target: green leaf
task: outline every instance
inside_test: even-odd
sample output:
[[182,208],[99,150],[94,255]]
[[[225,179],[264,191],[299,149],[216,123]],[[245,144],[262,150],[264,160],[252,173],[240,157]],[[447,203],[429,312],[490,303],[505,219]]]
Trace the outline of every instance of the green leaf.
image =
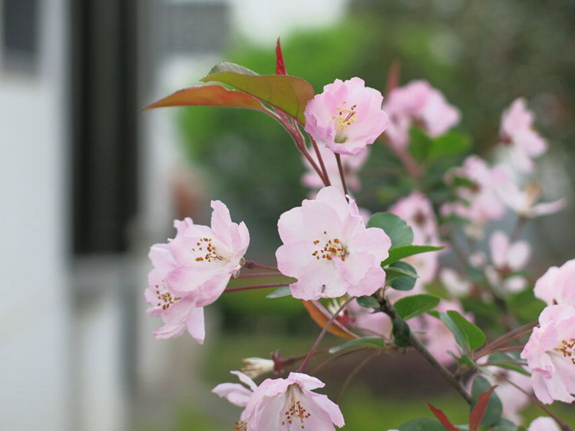
[[517,361],[517,358],[505,353],[495,353],[490,355],[488,361],[490,365],[509,370],[514,371],[527,376],[531,376],[531,373],[530,373],[520,365],[512,363]]
[[418,127],[415,126],[410,129],[410,137],[409,150],[414,159],[419,162],[422,162],[426,160],[428,156],[433,143],[430,137],[425,134],[425,132]]
[[384,230],[391,240],[392,244],[392,249],[398,247],[410,245],[413,240],[413,230],[405,221],[396,215],[388,212],[380,212],[371,216],[367,225],[368,228],[376,227]]
[[260,75],[256,72],[243,66],[234,63],[228,62],[220,62],[213,67],[209,72],[208,76],[219,73],[229,72],[247,75],[258,76]]
[[448,314],[444,313],[439,313],[439,317],[450,330],[453,334],[458,345],[465,354],[470,352],[469,340],[466,335],[459,327],[451,318]]
[[410,345],[410,335],[411,331],[409,326],[398,314],[393,320],[393,325],[392,332],[394,339],[394,344],[398,347],[404,347]]
[[471,145],[471,141],[468,135],[457,131],[451,131],[433,140],[428,156],[430,160],[452,157],[456,157],[462,155],[470,149]]
[[462,315],[458,312],[454,310],[450,310],[446,313],[457,326],[465,335],[468,341],[468,344],[472,351],[484,344],[486,337],[482,330],[474,324],[470,322]]
[[428,312],[437,306],[440,302],[440,298],[434,295],[426,294],[418,294],[399,299],[394,305],[397,314],[405,320],[407,320],[421,314]]
[[[502,403],[496,393],[493,393],[490,398],[484,415],[481,424],[487,426],[491,426],[497,423],[501,420],[502,410]],[[476,376],[473,382],[472,389],[472,407],[474,407],[478,401],[480,395],[490,390],[492,386],[488,380],[481,376]]]
[[220,82],[250,95],[276,108],[281,110],[305,124],[304,110],[307,104],[314,96],[313,86],[301,78],[285,75],[258,75],[240,66],[229,63],[222,63],[213,68],[209,75],[202,79],[203,82]]
[[490,400],[496,387],[497,386],[493,386],[488,390],[478,395],[476,403],[475,402],[469,417],[469,431],[478,431],[484,417]]
[[418,277],[415,269],[410,265],[404,262],[396,262],[385,269],[386,275],[386,280],[389,285],[396,290],[407,291],[411,290],[415,286],[416,280]]
[[390,249],[389,253],[389,257],[383,262],[382,261],[382,266],[386,266],[408,257],[419,254],[430,252],[438,251],[443,249],[443,246],[437,246],[415,245],[408,245]]
[[418,418],[410,421],[404,424],[399,427],[399,431],[445,431],[445,428],[441,425],[439,421],[429,418]]
[[374,336],[364,337],[351,340],[339,345],[332,348],[329,351],[330,354],[335,354],[353,347],[357,347],[358,346],[363,347],[384,348],[385,344],[384,340],[380,337]]
[[245,93],[227,89],[220,85],[206,85],[182,89],[158,101],[147,106],[144,110],[149,110],[164,107],[193,106],[202,106],[225,107],[250,109],[264,111],[264,106],[255,98]]
[[291,296],[291,291],[289,287],[290,286],[282,286],[266,296],[266,298],[271,299],[275,299],[284,297],[289,296]]
[[372,296],[364,296],[362,297],[358,297],[356,301],[361,307],[368,308],[380,308],[380,305],[378,301]]

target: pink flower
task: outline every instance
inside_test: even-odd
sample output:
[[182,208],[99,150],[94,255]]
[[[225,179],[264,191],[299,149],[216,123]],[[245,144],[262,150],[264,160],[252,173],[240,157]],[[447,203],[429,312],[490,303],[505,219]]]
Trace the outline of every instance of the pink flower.
[[532,422],[529,427],[527,431],[561,431],[557,424],[552,418],[548,417],[539,417]]
[[552,214],[562,210],[565,206],[565,199],[560,199],[552,202],[544,203],[538,203],[541,196],[541,186],[534,182],[529,182],[522,191],[514,182],[507,182],[497,189],[498,194],[501,200],[521,217],[529,219],[540,216]]
[[472,182],[473,186],[458,187],[456,192],[461,201],[444,204],[441,210],[443,216],[454,215],[471,221],[471,225],[466,229],[469,236],[481,238],[484,226],[488,221],[501,218],[505,212],[505,207],[498,196],[497,190],[511,182],[510,174],[504,166],[490,167],[486,161],[477,156],[473,155],[466,158],[462,167],[453,170],[446,177],[447,182],[451,182],[454,177],[464,178]]
[[413,230],[414,234],[414,244],[422,245],[437,244],[439,240],[437,220],[431,203],[427,197],[418,191],[414,191],[407,197],[401,199],[390,208],[389,211],[403,219]]
[[494,288],[502,290],[502,293],[515,292],[519,292],[523,290],[527,287],[527,281],[523,275],[512,274],[523,269],[528,261],[530,253],[530,245],[525,241],[518,241],[514,243],[510,243],[509,237],[502,231],[496,231],[491,235],[490,242],[491,258],[493,266],[489,266],[485,270],[489,280]]
[[190,219],[175,222],[177,233],[176,237],[165,244],[157,244],[151,247],[149,255],[154,266],[148,277],[149,286],[144,295],[151,306],[148,312],[163,319],[165,324],[155,332],[156,338],[170,338],[180,336],[186,328],[199,344],[204,341],[203,307],[213,303],[223,292],[232,275],[240,269],[243,263],[243,257],[249,245],[249,233],[244,223],[238,224],[232,222],[227,208],[221,201],[212,201],[212,227],[197,225]]
[[[396,204],[391,207],[389,211],[400,217],[412,228],[414,235],[414,244],[421,245],[440,245],[437,221],[432,205],[428,198],[418,191],[414,191],[407,197],[400,199]],[[405,261],[413,266],[416,270],[419,276],[416,283],[425,284],[434,280],[436,275],[438,264],[438,257],[437,253],[425,253],[405,259]]]
[[292,431],[311,430],[334,431],[336,426],[341,428],[345,425],[343,416],[338,406],[325,396],[312,391],[326,386],[319,380],[304,374],[292,372],[286,379],[266,379],[258,388],[247,376],[234,372],[250,389],[245,388],[238,384],[226,384],[220,385],[214,389],[215,393],[226,398],[234,404],[245,408],[241,415],[241,421],[235,424],[237,429],[243,431]]
[[374,89],[367,87],[362,79],[356,77],[346,81],[337,80],[333,83],[325,86],[323,93],[316,95],[308,104],[305,111],[306,124],[305,129],[313,139],[326,145],[334,152],[341,154],[356,155],[365,149],[367,145],[372,144],[386,129],[388,121],[387,115],[382,109],[383,98],[380,92]]
[[534,292],[536,297],[544,301],[549,305],[554,305],[554,304],[575,306],[575,259],[567,262],[560,267],[552,267],[536,282]]
[[460,121],[460,111],[448,103],[442,93],[435,89],[427,81],[413,81],[408,84],[393,90],[384,104],[384,109],[390,117],[390,123],[386,132],[391,145],[395,148],[402,150],[406,148],[409,141],[409,130],[412,124],[420,125],[429,136],[434,137],[441,136]]
[[532,381],[535,394],[540,401],[546,404],[550,404],[555,400],[571,404],[575,399],[572,394],[575,394],[575,307],[568,305],[553,305],[547,307],[541,314],[539,318],[539,327],[535,328],[529,340],[521,354],[522,358],[527,360],[528,366],[532,374]]
[[[369,156],[369,149],[356,155],[348,156],[342,156],[341,158],[347,184],[350,191],[356,192],[360,190],[361,184],[358,173],[366,162]],[[318,148],[321,156],[324,162],[325,167],[332,184],[343,192],[343,188],[340,177],[339,170],[336,159],[332,151],[323,145],[319,145]],[[304,158],[304,164],[308,170],[301,179],[304,186],[314,189],[321,189],[324,185],[317,172],[313,170],[307,159]],[[310,151],[312,158],[318,162],[314,151]]]
[[345,197],[336,187],[332,186],[320,190],[315,200],[304,200],[301,207],[297,207],[283,214],[278,223],[279,233],[283,244],[276,253],[279,270],[285,275],[297,278],[297,282],[290,285],[292,294],[296,298],[308,300],[316,300],[323,297],[339,297],[348,294],[355,296],[371,295],[385,284],[385,273],[379,264],[388,257],[391,241],[384,231],[378,228],[367,229],[354,201],[347,202]]
[[459,297],[468,295],[471,291],[473,286],[471,282],[464,278],[456,271],[450,268],[443,268],[440,273],[440,279],[442,283],[448,292],[455,297]]
[[513,102],[511,106],[504,112],[502,117],[500,137],[503,144],[509,146],[510,154],[514,165],[519,169],[525,172],[530,172],[533,168],[533,164],[532,159],[541,155],[547,150],[547,142],[534,130],[533,125],[534,122],[533,113],[527,109],[526,103],[525,99],[519,98]]

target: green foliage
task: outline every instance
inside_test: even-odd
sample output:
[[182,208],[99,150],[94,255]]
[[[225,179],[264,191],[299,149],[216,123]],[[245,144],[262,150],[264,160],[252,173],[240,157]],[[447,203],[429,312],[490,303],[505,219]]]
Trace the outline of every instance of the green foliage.
[[379,308],[380,306],[379,302],[372,296],[364,296],[362,297],[358,297],[357,300],[358,305],[365,308]]
[[430,252],[439,251],[445,247],[439,246],[433,246],[411,245],[403,246],[390,249],[389,253],[389,257],[383,262],[382,261],[382,266],[390,265],[402,259],[419,254]]
[[284,297],[289,296],[291,296],[291,291],[289,286],[282,286],[266,296],[266,298],[271,299],[275,299]]
[[415,285],[417,277],[418,278],[416,270],[410,265],[404,262],[396,262],[385,268],[387,278],[386,281],[391,287],[397,290],[406,291],[412,290]]
[[394,316],[393,323],[392,333],[394,338],[394,344],[398,347],[407,347],[410,343],[410,337],[411,331],[409,326],[401,316]]
[[486,337],[482,330],[474,324],[470,322],[458,312],[454,310],[450,310],[445,313],[440,313],[440,318],[453,333],[458,344],[464,352],[469,352],[474,350],[481,346],[485,341]]
[[[493,393],[490,398],[484,415],[481,424],[486,426],[490,426],[496,424],[501,420],[502,412],[502,403],[496,393]],[[492,386],[488,380],[481,376],[476,376],[472,385],[472,407],[475,406],[479,399],[480,395],[490,390]]]
[[368,337],[364,337],[350,340],[342,344],[332,348],[329,351],[330,354],[336,354],[353,347],[362,347],[381,348],[385,347],[385,342],[381,337],[373,336]]
[[400,317],[406,320],[427,312],[439,305],[441,299],[435,295],[425,294],[417,294],[399,299],[394,305],[395,310]]
[[430,161],[448,158],[460,157],[465,154],[471,147],[471,141],[468,135],[458,131],[451,131],[433,140],[431,147],[429,150],[428,157]]
[[371,216],[367,224],[368,229],[374,227],[382,229],[388,235],[391,240],[392,244],[391,248],[395,248],[410,245],[413,241],[413,230],[405,221],[396,215],[388,212],[380,212]]

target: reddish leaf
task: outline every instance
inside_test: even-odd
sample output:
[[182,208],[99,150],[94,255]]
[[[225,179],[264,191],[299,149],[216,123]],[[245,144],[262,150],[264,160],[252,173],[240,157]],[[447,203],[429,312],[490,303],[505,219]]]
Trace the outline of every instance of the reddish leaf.
[[473,409],[470,414],[469,421],[469,431],[478,431],[482,421],[489,402],[491,396],[497,385],[492,387],[488,391],[481,394],[478,399]]
[[229,90],[219,85],[206,85],[183,89],[147,106],[144,110],[148,110],[163,107],[186,106],[206,106],[229,107],[263,110],[262,104],[255,98],[245,93],[237,91]]
[[445,414],[440,410],[436,408],[432,405],[431,404],[427,404],[427,406],[441,423],[448,431],[459,431],[449,420]]
[[286,75],[254,75],[252,71],[250,74],[237,72],[238,66],[228,63],[223,63],[216,66],[209,75],[202,79],[203,82],[218,82],[229,85],[254,97],[280,110],[297,119],[300,123],[305,124],[305,119],[304,112],[307,104],[314,96],[314,91],[312,86],[306,81],[300,78]]
[[[301,300],[304,306],[313,320],[322,328],[323,328],[332,315],[317,301],[307,301]],[[328,332],[340,338],[347,339],[355,339],[359,337],[350,331],[335,319],[328,329]]]
[[385,96],[388,97],[391,92],[399,86],[400,76],[401,64],[398,60],[394,60],[390,68],[386,88],[386,92]]
[[277,39],[276,52],[276,74],[279,75],[287,75],[287,72],[285,64],[282,50],[280,40],[280,38]]

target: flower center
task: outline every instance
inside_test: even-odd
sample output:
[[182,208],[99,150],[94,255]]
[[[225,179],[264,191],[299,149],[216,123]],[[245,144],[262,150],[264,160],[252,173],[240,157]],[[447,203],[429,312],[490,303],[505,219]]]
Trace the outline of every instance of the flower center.
[[216,247],[213,242],[212,238],[201,238],[192,249],[194,253],[200,255],[195,258],[196,262],[208,262],[221,261],[225,258],[219,254]]
[[[318,247],[312,254],[312,256],[319,260],[323,259],[329,261],[333,260],[333,257],[339,257],[343,262],[348,254],[349,254],[342,242],[339,238],[334,238],[323,242],[323,246],[321,240],[317,239],[312,242]],[[327,235],[327,231],[324,231],[324,235]]]
[[[305,429],[305,425],[304,421],[310,417],[311,413],[306,410],[302,405],[301,401],[296,398],[296,390],[292,389],[293,386],[289,388],[288,393],[290,397],[290,403],[288,408],[287,408],[282,416],[282,427],[286,426],[288,430],[291,429],[291,425],[296,421],[299,421],[301,430]],[[299,390],[299,387],[296,388]]]
[[555,350],[561,354],[565,358],[575,365],[575,338],[572,338],[568,340],[562,340],[559,345]]
[[345,134],[347,127],[356,122],[357,120],[357,114],[355,110],[357,105],[353,105],[350,109],[345,107],[347,101],[343,100],[342,105],[337,107],[337,114],[332,116],[332,118],[335,122],[336,135],[334,141],[341,144],[346,142],[347,138]]
[[247,422],[243,421],[236,421],[234,424],[234,426],[233,431],[247,431]]
[[163,310],[167,310],[173,305],[181,299],[180,297],[175,297],[169,292],[165,290],[162,291],[160,285],[155,285],[156,292],[156,296],[158,300],[157,306],[162,308]]

